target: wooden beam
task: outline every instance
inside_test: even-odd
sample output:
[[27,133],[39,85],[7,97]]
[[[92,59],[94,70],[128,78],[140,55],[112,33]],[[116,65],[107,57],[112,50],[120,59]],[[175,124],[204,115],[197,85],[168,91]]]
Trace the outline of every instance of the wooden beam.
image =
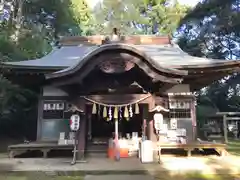
[[[133,103],[139,100],[140,99],[147,97],[147,98],[140,102],[141,103],[148,104],[152,96],[149,96],[149,94],[128,94],[122,95],[123,94],[119,95],[92,95],[80,97],[84,99],[85,98],[90,99],[94,101],[107,104],[111,104],[115,105],[120,104],[124,104]],[[91,104],[93,102],[88,101],[88,103],[90,103]]]
[[218,112],[215,114],[220,115],[240,115],[240,112]]
[[240,117],[226,117],[227,122],[229,120],[240,120]]
[[162,93],[163,94],[164,93],[169,89],[176,85],[177,84],[166,83],[164,83],[160,86],[162,87],[159,87],[158,91],[155,93]]
[[[151,93],[155,93],[159,91],[164,92],[175,84],[171,84],[159,82],[153,82],[151,78],[144,73],[144,72],[137,68],[130,71],[126,72],[123,74],[108,74],[104,73],[99,70],[95,70],[87,77],[81,82],[77,82],[72,84],[60,86],[60,88],[64,87],[64,90],[67,90],[69,94],[89,95],[90,94],[100,94],[109,93],[114,94],[112,93],[118,94],[122,93],[127,94],[139,94],[139,93],[143,94],[148,92]],[[64,81],[68,81],[68,79],[64,79]],[[163,88],[159,90],[160,87]]]
[[78,97],[75,98],[74,103],[75,104],[78,106],[82,106],[86,104],[92,104],[92,102],[86,99],[89,99],[97,102],[100,103],[115,105],[119,105],[124,104],[134,103],[139,100],[142,99],[144,99],[138,104],[148,104],[149,112],[155,105],[155,99],[152,95],[148,94],[126,94],[122,95],[93,95]]

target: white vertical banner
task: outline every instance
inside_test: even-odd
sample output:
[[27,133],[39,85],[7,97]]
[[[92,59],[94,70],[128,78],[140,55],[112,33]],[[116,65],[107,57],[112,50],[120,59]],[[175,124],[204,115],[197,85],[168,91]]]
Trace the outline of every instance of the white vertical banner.
[[163,128],[163,115],[161,113],[158,113],[154,114],[154,118],[153,116],[154,120],[154,125],[155,129],[159,131],[160,130]]

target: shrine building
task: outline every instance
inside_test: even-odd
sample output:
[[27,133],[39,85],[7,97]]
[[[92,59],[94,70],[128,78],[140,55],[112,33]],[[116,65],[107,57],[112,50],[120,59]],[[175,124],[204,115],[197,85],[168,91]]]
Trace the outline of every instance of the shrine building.
[[[29,144],[32,148],[42,148],[41,144],[51,144],[48,149],[42,150],[45,155],[52,149],[72,147],[70,142],[71,138],[68,122],[71,115],[77,112],[80,116],[80,128],[77,137],[79,154],[84,154],[96,150],[106,150],[107,145],[115,130],[115,122],[118,122],[119,140],[133,136],[143,137],[154,142],[161,141],[165,144],[173,141],[177,144],[187,144],[195,142],[197,137],[196,131],[195,100],[193,93],[209,85],[215,81],[239,71],[240,61],[230,60],[223,60],[195,57],[186,53],[167,36],[136,35],[122,37],[116,40],[102,36],[68,37],[62,38],[57,46],[48,54],[42,58],[17,62],[5,62],[1,64],[1,71],[7,79],[16,84],[33,89],[39,94],[38,107],[38,118],[34,120],[37,124],[36,135],[36,141]],[[162,114],[157,126],[154,121],[155,114]],[[21,145],[12,146],[12,152],[18,149]],[[158,132],[164,131],[159,141]]]

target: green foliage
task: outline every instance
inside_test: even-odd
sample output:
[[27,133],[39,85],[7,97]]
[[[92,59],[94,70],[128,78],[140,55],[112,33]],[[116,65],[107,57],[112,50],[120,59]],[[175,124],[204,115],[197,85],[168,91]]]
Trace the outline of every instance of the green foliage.
[[0,53],[1,61],[9,61],[13,59],[17,59],[17,58],[21,57],[21,53],[20,51],[10,39],[9,41],[9,37],[7,33],[3,31],[4,32],[0,32]]
[[[33,0],[23,1],[19,0],[14,5],[14,10],[9,21],[1,24],[0,31],[0,61],[16,61],[40,58],[51,51],[51,45],[59,36],[66,35],[76,35],[89,34],[91,26],[91,14],[84,0],[79,1],[73,0]],[[21,134],[29,135],[29,131],[33,131],[34,135],[36,134],[35,129],[30,130],[28,126],[32,126],[35,121],[37,112],[37,94],[34,92],[37,91],[38,87],[28,87],[29,89],[15,85],[10,82],[2,76],[0,74],[0,134],[14,134],[18,136]],[[9,131],[11,125],[12,131]]]
[[239,21],[240,17],[239,9],[240,3],[238,0],[226,0],[222,1],[210,0],[206,0],[198,4],[196,8],[192,10],[181,20],[180,25],[181,28],[185,27],[184,31],[181,35],[181,39],[188,38],[188,43],[197,42],[197,44],[201,44],[202,48],[201,49],[203,54],[210,58],[227,59],[234,59],[240,57],[239,49],[240,39],[240,25]]
[[178,27],[180,21],[186,14],[189,10],[188,6],[181,5],[177,2],[179,1],[159,0],[144,0],[144,5],[142,9],[144,13],[146,13],[147,18],[148,16],[149,21],[148,25],[150,25],[150,29],[152,34],[155,34],[156,29],[158,29],[158,33],[163,34],[168,34],[170,35],[174,33]]
[[[86,35],[91,34],[93,23],[92,25],[93,18],[91,12],[85,0],[69,0],[67,1],[63,1],[63,3],[61,9],[65,9],[65,13],[68,14],[69,14],[68,19],[65,20],[67,23],[70,19],[70,23],[72,20],[72,24],[70,24],[70,28],[75,35]],[[80,29],[79,30],[77,33],[76,29]],[[69,8],[66,8],[67,7]]]
[[97,33],[104,34],[110,34],[113,27],[120,29],[121,33],[124,34],[171,34],[177,29],[180,19],[185,15],[188,10],[188,7],[180,5],[177,1],[172,3],[168,0],[140,0],[138,1],[130,0],[114,1],[108,0],[104,0],[103,3],[99,3],[95,8],[95,16],[97,24]]
[[55,37],[58,36],[64,36],[69,34],[74,35],[80,35],[89,31],[92,19],[92,16],[90,11],[85,0],[33,0],[25,3],[25,9],[24,14],[25,16],[29,16],[31,18],[35,16],[40,14],[42,12],[46,13],[48,16],[52,16],[51,19],[50,19],[46,21],[44,16],[40,18],[40,22],[44,24],[44,25],[48,25],[53,24],[53,30],[52,28]]
[[28,125],[32,127],[32,123],[34,123],[35,122],[31,120],[33,116],[28,117],[30,113],[35,111],[36,107],[35,105],[37,101],[37,94],[36,94],[32,91],[28,89],[25,89],[13,84],[6,79],[2,76],[0,76],[0,135],[16,136],[16,137],[24,135],[28,135],[33,131],[28,129]]
[[143,17],[141,18],[140,12],[138,7],[139,1],[129,0],[116,1],[112,0],[103,0],[103,2],[96,5],[94,9],[95,20],[96,24],[96,33],[101,34],[109,34],[112,32],[112,28],[115,27],[119,29],[120,29],[122,34],[131,34],[135,33],[135,29],[132,28],[134,22],[135,23],[139,23],[144,21]]
[[[225,0],[221,1],[213,0],[205,0],[200,3],[185,16],[180,22],[179,44],[182,49],[192,55],[201,57],[204,56],[208,58],[219,59],[239,59],[240,57],[239,49],[240,41],[240,25],[239,21],[240,17],[240,2],[237,0]],[[239,74],[235,74],[231,76],[224,78],[220,81],[215,82],[204,90],[199,93],[198,100],[198,105],[203,106],[210,102],[211,106],[221,111],[238,111],[238,105],[240,100],[239,95]],[[204,115],[209,113],[206,109],[205,112],[200,112]]]
[[92,23],[92,16],[89,8],[85,1],[73,0],[69,2],[69,8],[72,15],[72,17],[77,24],[80,29],[82,29],[82,33],[84,34],[88,34],[88,31],[90,31]]
[[18,43],[18,47],[20,50],[24,59],[24,60],[29,59],[34,59],[43,57],[45,55],[50,52],[52,48],[50,45],[48,40],[42,37],[44,36],[40,34],[36,34],[35,32],[30,32],[28,33],[27,33],[23,36],[19,38]]

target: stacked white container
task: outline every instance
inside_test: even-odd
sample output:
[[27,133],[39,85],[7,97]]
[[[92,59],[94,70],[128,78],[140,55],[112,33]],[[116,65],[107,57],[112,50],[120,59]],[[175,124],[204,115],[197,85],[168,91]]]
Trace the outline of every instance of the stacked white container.
[[154,161],[153,152],[153,145],[152,141],[148,140],[144,140],[146,141],[141,142],[141,147],[139,148],[141,148],[140,152],[141,156],[141,162],[144,163],[152,163]]

